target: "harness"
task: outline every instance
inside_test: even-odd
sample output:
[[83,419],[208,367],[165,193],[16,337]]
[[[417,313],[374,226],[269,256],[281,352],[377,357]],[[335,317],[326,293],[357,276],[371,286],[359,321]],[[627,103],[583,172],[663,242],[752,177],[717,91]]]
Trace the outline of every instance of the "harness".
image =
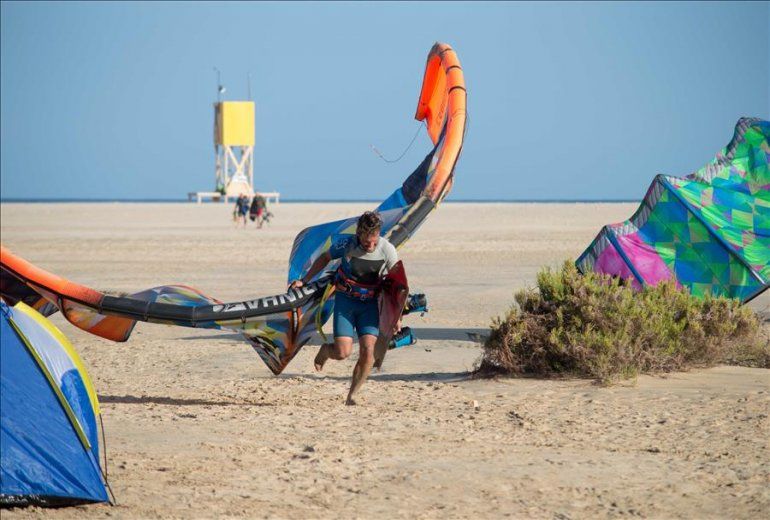
[[340,266],[337,270],[335,278],[335,289],[349,297],[365,301],[370,300],[378,296],[380,289],[380,284],[363,284],[353,279],[345,274]]

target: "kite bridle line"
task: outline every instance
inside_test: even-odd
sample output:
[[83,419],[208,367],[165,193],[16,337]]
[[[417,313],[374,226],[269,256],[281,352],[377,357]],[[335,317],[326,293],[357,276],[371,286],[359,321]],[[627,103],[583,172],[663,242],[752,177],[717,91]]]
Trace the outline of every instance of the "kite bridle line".
[[381,152],[372,144],[369,144],[373,152],[378,156],[385,162],[391,164],[399,162],[405,155],[409,151],[416,140],[421,130],[425,124],[424,121],[420,121],[418,125],[417,130],[414,135],[411,141],[406,148],[397,159],[391,160],[385,158]]

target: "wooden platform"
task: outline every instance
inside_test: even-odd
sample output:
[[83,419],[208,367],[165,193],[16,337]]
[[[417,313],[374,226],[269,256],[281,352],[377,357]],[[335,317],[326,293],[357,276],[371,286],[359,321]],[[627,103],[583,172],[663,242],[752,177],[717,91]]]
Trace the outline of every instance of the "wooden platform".
[[[223,195],[218,192],[188,192],[188,200],[191,201],[195,200],[198,204],[202,203],[204,199],[208,199],[214,202],[222,202],[227,203],[234,200],[238,197],[234,195]],[[280,204],[280,192],[257,192],[254,194],[261,194],[266,200],[269,203]]]

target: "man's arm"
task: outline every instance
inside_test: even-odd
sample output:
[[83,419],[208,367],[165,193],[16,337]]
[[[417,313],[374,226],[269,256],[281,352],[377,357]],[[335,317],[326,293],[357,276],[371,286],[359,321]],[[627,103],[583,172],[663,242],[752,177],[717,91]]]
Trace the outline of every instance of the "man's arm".
[[387,271],[390,271],[393,267],[399,260],[397,251],[395,247],[389,241],[386,246],[385,255],[386,259],[385,260],[385,266]]
[[332,258],[328,251],[321,254],[313,263],[305,276],[301,279],[292,281],[289,287],[294,288],[301,287],[307,283],[327,265]]
[[[387,270],[390,271],[395,265],[399,260],[398,253],[396,249],[393,245],[388,242],[389,247],[387,253]],[[401,318],[400,316],[394,327],[393,333],[401,332],[402,324]]]

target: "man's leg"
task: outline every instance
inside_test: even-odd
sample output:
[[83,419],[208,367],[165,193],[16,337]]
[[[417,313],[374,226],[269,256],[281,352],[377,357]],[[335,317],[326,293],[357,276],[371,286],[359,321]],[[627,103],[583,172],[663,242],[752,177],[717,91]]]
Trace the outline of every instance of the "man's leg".
[[325,363],[329,358],[337,360],[342,360],[347,358],[352,352],[353,345],[355,312],[354,307],[350,299],[342,295],[335,295],[335,301],[333,321],[334,337],[334,344],[325,343],[321,347],[314,361],[314,366],[317,371],[321,371]]
[[351,405],[356,404],[353,396],[363,385],[370,373],[374,362],[374,349],[379,331],[379,308],[376,298],[363,304],[359,304],[358,311],[356,318],[356,328],[359,334],[360,355],[357,363],[354,369],[349,393],[346,404]]
[[360,389],[370,374],[374,361],[374,347],[376,342],[377,336],[368,334],[359,337],[360,351],[359,358],[354,368],[350,389],[346,403],[348,405],[355,405],[356,403],[352,396]]
[[351,355],[353,347],[353,338],[345,336],[334,337],[334,343],[323,343],[315,357],[314,364],[316,371],[322,371],[324,364],[328,359],[343,360]]

